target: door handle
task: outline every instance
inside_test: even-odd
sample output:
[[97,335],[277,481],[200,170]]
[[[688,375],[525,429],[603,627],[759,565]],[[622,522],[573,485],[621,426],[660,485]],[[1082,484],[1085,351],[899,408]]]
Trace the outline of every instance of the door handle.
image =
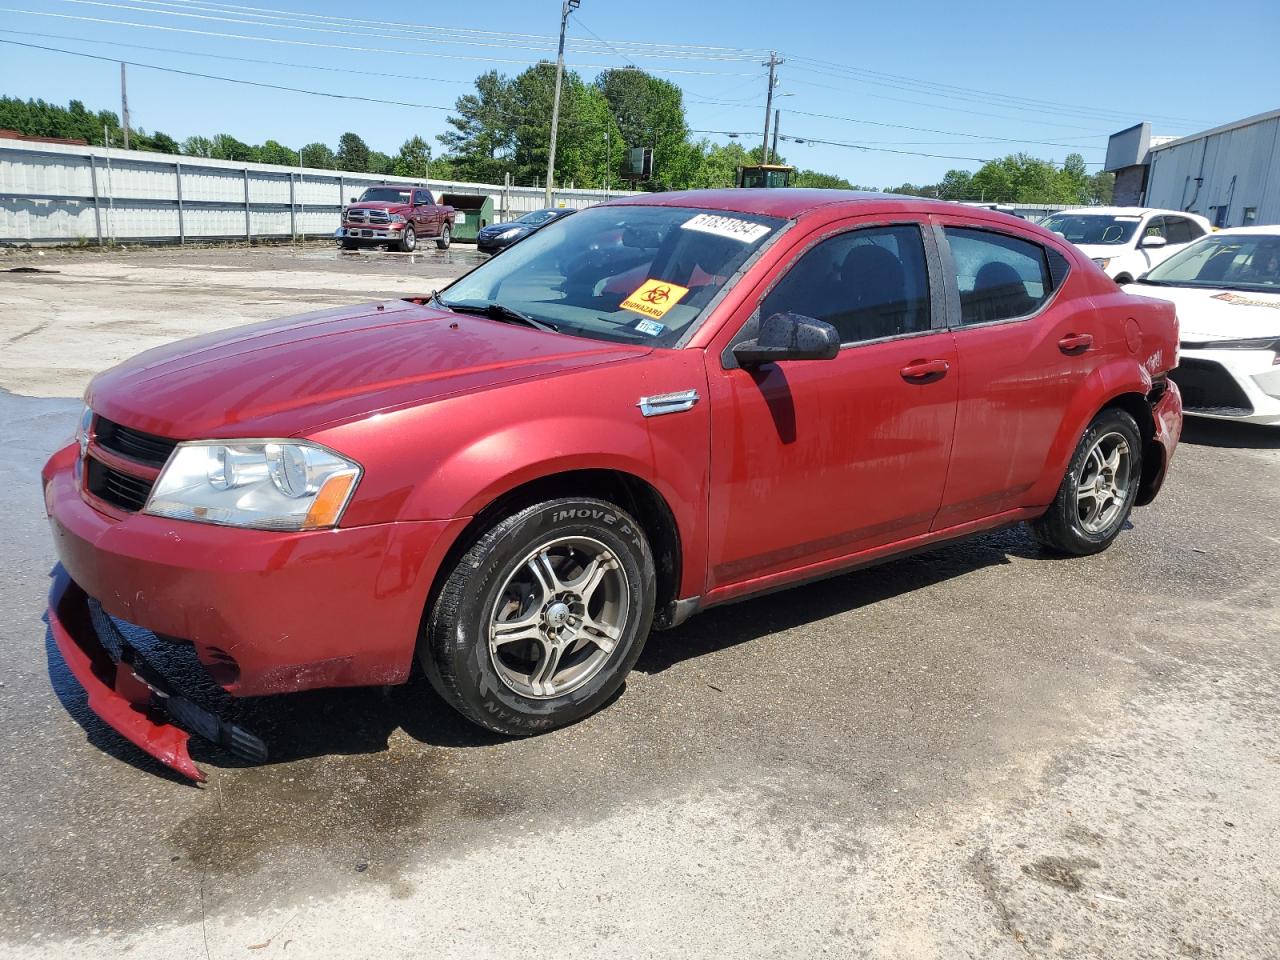
[[1059,348],[1064,354],[1072,355],[1085,352],[1093,343],[1093,335],[1087,334],[1068,334],[1058,341]]
[[939,359],[937,360],[920,360],[914,361],[901,369],[900,373],[904,380],[919,384],[930,383],[941,379],[949,370],[949,362]]

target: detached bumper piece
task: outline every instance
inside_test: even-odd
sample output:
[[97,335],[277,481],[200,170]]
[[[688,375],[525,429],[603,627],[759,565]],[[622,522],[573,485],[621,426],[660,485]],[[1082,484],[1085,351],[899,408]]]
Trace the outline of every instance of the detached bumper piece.
[[192,760],[187,747],[192,733],[220,746],[241,759],[257,763],[267,760],[267,748],[262,740],[240,726],[225,720],[182,694],[133,646],[98,603],[86,595],[59,565],[54,572],[49,601],[49,624],[55,641],[70,671],[86,690],[89,708],[113,729],[148,754],[189,779],[200,783],[208,779]]

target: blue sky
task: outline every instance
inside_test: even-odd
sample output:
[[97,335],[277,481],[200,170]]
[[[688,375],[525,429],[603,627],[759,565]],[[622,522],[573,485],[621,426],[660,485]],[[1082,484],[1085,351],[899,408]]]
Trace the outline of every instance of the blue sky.
[[[650,0],[645,3],[584,0],[570,22],[570,60],[588,80],[603,67],[633,63],[681,84],[694,129],[745,133],[742,143],[760,143],[766,75],[759,58],[773,48],[788,61],[779,69],[783,135],[864,145],[869,150],[817,143],[782,143],[787,160],[874,186],[933,181],[951,167],[974,169],[980,160],[1019,150],[1057,160],[1077,149],[1094,165],[1103,159],[1107,133],[1150,118],[1156,133],[1185,134],[1280,106],[1274,52],[1280,42],[1280,2],[1240,0],[1214,15],[1220,36],[1208,32],[1203,0],[1061,5],[1037,1],[929,2]],[[516,73],[554,47],[560,0],[490,0],[474,4],[315,3],[275,0],[0,0],[0,38],[256,81],[427,105],[448,106],[487,68]],[[342,132],[353,129],[375,148],[392,154],[411,133],[433,138],[445,128],[446,111],[334,100],[135,68],[129,71],[133,124],[177,137],[225,132],[252,143],[272,137],[294,147],[317,140],[334,145]],[[119,110],[117,64],[0,43],[0,93]],[[246,35],[286,42],[218,37],[210,33]],[[99,41],[134,44],[166,50],[113,46]],[[416,79],[369,76],[364,73],[402,74]]]

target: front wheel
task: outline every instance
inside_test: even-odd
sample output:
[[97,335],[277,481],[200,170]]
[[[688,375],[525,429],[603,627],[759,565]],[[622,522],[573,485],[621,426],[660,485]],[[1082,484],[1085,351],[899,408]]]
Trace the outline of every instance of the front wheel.
[[438,249],[444,250],[449,248],[451,241],[451,227],[446,223],[442,228],[441,233],[436,242]]
[[450,705],[476,724],[506,735],[523,736],[554,729],[583,719],[607,702],[619,689],[642,649],[652,621],[655,592],[655,569],[650,547],[637,521],[615,505],[591,498],[563,498],[536,504],[506,518],[485,532],[455,564],[431,609],[420,657],[433,686]]
[[1122,528],[1134,504],[1141,477],[1142,442],[1138,427],[1131,414],[1116,408],[1108,408],[1099,413],[1084,432],[1053,503],[1045,514],[1031,524],[1038,542],[1055,551],[1075,555],[1086,555],[1099,552],[1110,546]]
[[416,248],[416,233],[412,225],[406,225],[399,243],[400,251],[408,253],[413,252]]

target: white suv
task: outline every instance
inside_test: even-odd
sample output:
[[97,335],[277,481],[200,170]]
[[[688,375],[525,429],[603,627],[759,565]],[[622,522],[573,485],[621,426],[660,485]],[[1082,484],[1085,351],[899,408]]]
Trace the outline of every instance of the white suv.
[[1129,283],[1212,230],[1209,221],[1201,216],[1184,212],[1134,207],[1087,207],[1064,210],[1044,218],[1040,224],[1076,245],[1118,283]]

